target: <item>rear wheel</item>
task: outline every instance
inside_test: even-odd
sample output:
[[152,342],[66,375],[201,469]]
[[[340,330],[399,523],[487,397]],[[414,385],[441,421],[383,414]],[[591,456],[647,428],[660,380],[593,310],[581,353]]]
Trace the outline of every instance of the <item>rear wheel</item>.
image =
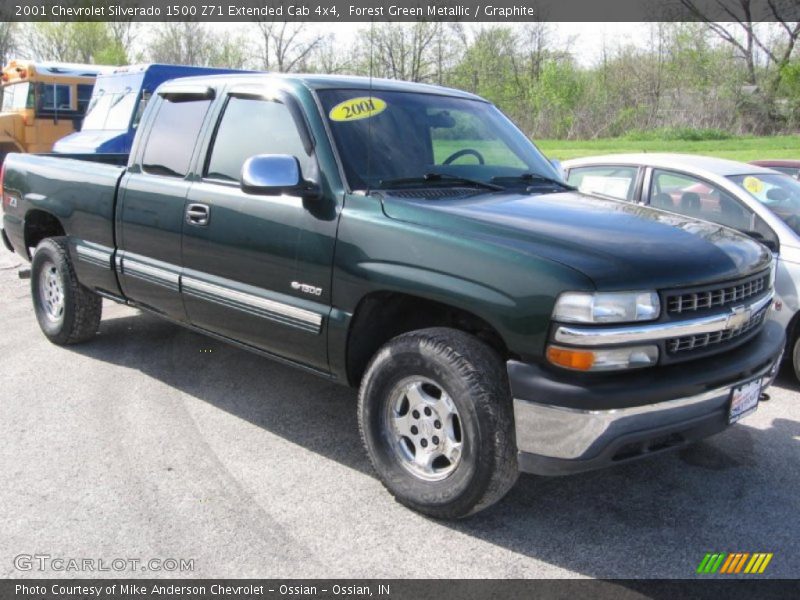
[[363,442],[380,479],[398,501],[420,512],[439,518],[459,518],[473,514],[501,499],[513,485],[518,475],[511,403],[504,363],[495,352],[476,338],[460,331],[442,328],[434,328],[404,334],[388,342],[373,358],[364,376],[359,395],[359,421]]
[[51,342],[60,345],[74,344],[88,340],[95,335],[101,318],[102,302],[100,297],[78,282],[67,251],[66,239],[62,237],[44,239],[37,247],[33,258],[31,270],[31,292],[36,317],[41,329]]

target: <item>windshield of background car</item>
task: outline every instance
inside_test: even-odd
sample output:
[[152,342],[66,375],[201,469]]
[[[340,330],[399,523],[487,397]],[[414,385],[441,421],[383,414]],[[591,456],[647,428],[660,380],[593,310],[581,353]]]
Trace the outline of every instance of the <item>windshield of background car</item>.
[[432,94],[358,90],[320,90],[318,94],[321,101],[351,189],[360,190],[393,187],[391,182],[406,179],[419,179],[430,173],[489,182],[494,178],[513,178],[527,173],[560,180],[559,175],[529,140],[494,106],[482,101]]
[[751,196],[769,208],[791,228],[796,234],[800,235],[800,182],[785,174],[764,174],[760,173],[752,175],[737,175],[728,177]]
[[96,92],[89,105],[82,126],[82,131],[93,130],[128,130],[137,100],[137,92],[127,87],[125,90],[111,93],[106,93],[103,89]]

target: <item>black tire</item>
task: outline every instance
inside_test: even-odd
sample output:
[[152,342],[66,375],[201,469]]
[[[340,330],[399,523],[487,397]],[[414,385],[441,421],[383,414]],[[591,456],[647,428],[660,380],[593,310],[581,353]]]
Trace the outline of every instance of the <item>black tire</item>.
[[[42,331],[51,342],[58,345],[66,345],[80,343],[92,338],[96,333],[101,319],[102,307],[102,298],[78,282],[67,249],[66,239],[62,237],[46,238],[39,243],[34,254],[31,269],[31,293],[36,317]],[[49,283],[61,288],[54,294],[61,297],[61,301],[48,303],[45,299]]]
[[[518,477],[512,405],[505,366],[498,354],[476,338],[461,331],[444,328],[431,328],[404,334],[391,340],[380,349],[371,361],[362,380],[359,393],[359,425],[364,446],[381,481],[400,503],[434,518],[454,519],[469,516],[497,502],[511,489]],[[412,408],[402,386],[415,378],[435,383],[442,393],[448,395],[456,409],[461,449],[458,459],[443,468],[452,469],[443,479],[432,481],[424,479],[409,470],[408,461],[404,463],[403,452],[418,447],[391,429],[390,422],[397,403],[405,405],[409,420]],[[438,433],[428,424],[420,436]],[[419,437],[415,443],[425,444]]]
[[793,341],[791,357],[794,374],[796,379],[800,381],[800,335],[797,335]]

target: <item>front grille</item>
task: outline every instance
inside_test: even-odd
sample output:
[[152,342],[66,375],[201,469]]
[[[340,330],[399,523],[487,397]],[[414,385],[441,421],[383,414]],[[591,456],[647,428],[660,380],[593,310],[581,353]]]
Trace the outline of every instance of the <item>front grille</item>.
[[667,313],[673,315],[678,315],[712,308],[729,306],[760,294],[768,288],[769,282],[769,273],[765,272],[746,279],[716,287],[707,287],[689,291],[681,291],[677,293],[667,294],[666,299]]
[[733,340],[742,336],[751,331],[763,322],[769,306],[769,305],[752,315],[749,321],[743,325],[737,328],[728,329],[711,333],[699,334],[673,338],[666,340],[667,351],[672,354],[701,349],[714,345]]

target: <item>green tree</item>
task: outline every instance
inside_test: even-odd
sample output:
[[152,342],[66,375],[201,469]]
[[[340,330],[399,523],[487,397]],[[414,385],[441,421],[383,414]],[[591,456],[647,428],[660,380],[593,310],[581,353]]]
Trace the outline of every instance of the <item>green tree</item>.
[[109,24],[101,22],[37,22],[27,24],[24,33],[25,49],[31,58],[51,61],[118,65],[127,63],[128,59],[125,48],[120,40],[116,39]]
[[241,35],[234,35],[224,32],[216,32],[200,22],[167,22],[157,27],[149,40],[149,59],[154,62],[202,66],[242,68],[250,61],[250,50],[246,39]]

